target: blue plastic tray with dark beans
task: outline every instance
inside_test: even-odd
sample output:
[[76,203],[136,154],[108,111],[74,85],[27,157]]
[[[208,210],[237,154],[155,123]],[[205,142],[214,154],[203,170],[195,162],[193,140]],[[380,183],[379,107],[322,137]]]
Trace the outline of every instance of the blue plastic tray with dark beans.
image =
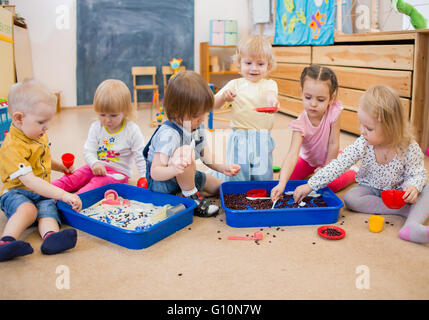
[[[222,183],[220,189],[221,205],[225,212],[227,225],[238,228],[253,227],[288,226],[330,224],[337,222],[340,210],[343,206],[343,202],[327,187],[316,191],[321,195],[319,199],[323,199],[326,203],[328,207],[294,208],[256,209],[250,208],[243,210],[235,210],[226,207],[224,198],[225,194],[241,194],[253,189],[266,189],[269,196],[272,188],[277,185],[278,181],[232,181]],[[307,180],[292,180],[287,183],[284,192],[293,191],[300,185],[307,183]]]

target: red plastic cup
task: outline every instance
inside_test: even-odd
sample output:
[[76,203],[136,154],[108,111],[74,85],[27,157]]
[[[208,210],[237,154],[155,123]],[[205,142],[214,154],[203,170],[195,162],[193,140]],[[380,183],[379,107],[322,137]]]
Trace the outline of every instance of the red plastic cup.
[[406,203],[403,199],[403,195],[405,194],[405,191],[401,190],[384,190],[386,191],[382,191],[381,196],[383,202],[388,208],[393,209],[399,209],[403,207]]
[[74,161],[75,158],[73,154],[69,153],[66,153],[61,156],[62,161],[63,165],[68,168],[69,168],[73,165]]

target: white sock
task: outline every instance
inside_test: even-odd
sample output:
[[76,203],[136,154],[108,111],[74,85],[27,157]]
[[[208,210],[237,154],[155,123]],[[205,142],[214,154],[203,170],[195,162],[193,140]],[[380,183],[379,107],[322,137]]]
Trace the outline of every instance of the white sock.
[[182,190],[182,192],[183,196],[188,197],[198,192],[197,188],[195,186],[193,189],[186,191],[187,190]]

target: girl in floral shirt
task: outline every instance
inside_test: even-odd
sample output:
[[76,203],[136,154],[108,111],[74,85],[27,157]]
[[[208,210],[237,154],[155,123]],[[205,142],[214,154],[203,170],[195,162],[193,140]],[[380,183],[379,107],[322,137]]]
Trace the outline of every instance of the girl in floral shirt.
[[[418,144],[413,138],[398,95],[390,88],[384,85],[378,85],[368,89],[360,99],[358,113],[362,134],[353,144],[349,146],[334,160],[308,180],[308,184],[299,186],[294,192],[294,200],[298,203],[310,192],[324,187],[331,181],[340,175],[357,162],[361,161],[360,169],[356,176],[356,181],[359,185],[347,192],[344,199],[346,206],[353,211],[375,214],[397,214],[408,218],[399,233],[399,237],[404,240],[421,243],[429,243],[429,227],[423,225],[429,214],[429,189],[427,185],[427,176],[424,164],[424,156]],[[403,198],[407,204],[400,209],[389,209],[383,202],[380,196],[382,191],[390,189],[400,189],[405,191]]]

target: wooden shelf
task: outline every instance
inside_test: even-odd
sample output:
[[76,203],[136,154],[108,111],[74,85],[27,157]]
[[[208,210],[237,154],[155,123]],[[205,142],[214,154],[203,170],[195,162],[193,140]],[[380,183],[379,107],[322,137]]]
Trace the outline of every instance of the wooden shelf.
[[13,14],[11,9],[15,9],[9,5],[7,9],[2,6],[0,6],[0,25],[2,25],[2,29],[0,31],[0,59],[1,63],[0,82],[0,98],[6,98],[8,94],[10,88],[15,82],[14,44],[13,21]]
[[207,82],[211,84],[211,76],[239,76],[238,71],[210,71],[210,62],[211,56],[213,56],[210,50],[213,49],[218,53],[222,53],[222,51],[227,50],[231,51],[237,47],[235,46],[224,46],[216,45],[212,46],[207,42],[200,42],[200,73]]

